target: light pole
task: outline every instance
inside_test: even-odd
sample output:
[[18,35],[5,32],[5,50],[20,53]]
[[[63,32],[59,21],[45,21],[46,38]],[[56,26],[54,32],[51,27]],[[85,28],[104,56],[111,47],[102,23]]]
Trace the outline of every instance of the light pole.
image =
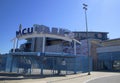
[[90,58],[89,49],[89,45],[88,34],[88,30],[87,19],[87,15],[86,10],[87,12],[87,6],[89,5],[83,4],[83,8],[85,11],[85,17],[86,29],[86,35],[87,41],[88,53],[88,75],[90,75]]

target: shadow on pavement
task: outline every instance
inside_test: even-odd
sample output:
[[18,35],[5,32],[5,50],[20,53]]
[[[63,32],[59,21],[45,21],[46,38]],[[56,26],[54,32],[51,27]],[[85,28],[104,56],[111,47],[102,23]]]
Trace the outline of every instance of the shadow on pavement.
[[65,77],[67,75],[63,75],[59,74],[61,75],[56,74],[52,75],[25,75],[21,74],[9,73],[0,73],[0,80],[16,80],[29,79],[37,79],[51,77]]

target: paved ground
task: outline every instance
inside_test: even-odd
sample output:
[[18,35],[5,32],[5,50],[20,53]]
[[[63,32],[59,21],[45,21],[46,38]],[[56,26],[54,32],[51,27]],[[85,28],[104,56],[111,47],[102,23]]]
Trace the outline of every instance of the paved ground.
[[116,75],[118,76],[112,76],[106,77],[98,78],[94,80],[92,80],[86,83],[120,83],[120,75]]
[[[53,76],[55,77],[51,76],[46,77],[32,76],[28,77],[20,76],[17,77],[16,75],[15,77],[9,76],[11,77],[7,76],[0,76],[0,83],[88,83],[92,80],[103,77],[107,77],[112,76],[114,80],[118,74],[119,76],[120,74],[120,73],[116,72],[118,73],[110,72],[91,72],[91,75],[87,75],[87,73],[83,73],[71,75],[69,75],[63,76],[65,75],[59,76]],[[120,82],[120,79],[117,80]],[[101,83],[103,83],[102,81]]]

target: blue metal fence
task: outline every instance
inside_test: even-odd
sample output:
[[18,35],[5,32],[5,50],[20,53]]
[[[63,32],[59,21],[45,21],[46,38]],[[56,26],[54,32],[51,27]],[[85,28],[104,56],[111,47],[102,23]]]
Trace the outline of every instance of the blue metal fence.
[[[86,56],[81,56],[66,54],[64,55],[60,53],[61,54],[56,53],[58,54],[52,53],[43,53],[39,56],[35,55],[32,55],[28,53],[27,55],[12,54],[8,54],[6,58],[8,58],[4,61],[6,61],[5,70],[7,72],[14,72],[19,73],[30,74],[34,74],[35,71],[37,75],[38,74],[39,74],[43,75],[48,73],[51,74],[56,74],[60,73],[64,71],[66,74],[70,74],[70,72],[74,73],[83,72],[88,72],[88,57]],[[90,65],[89,67],[91,71],[92,69],[92,59],[90,56]]]

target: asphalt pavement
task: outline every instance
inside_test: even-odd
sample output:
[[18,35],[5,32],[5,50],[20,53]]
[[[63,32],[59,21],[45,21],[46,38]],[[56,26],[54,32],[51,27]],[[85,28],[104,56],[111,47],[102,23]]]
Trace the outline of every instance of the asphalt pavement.
[[21,76],[23,75],[19,76],[20,75],[16,76],[12,76],[0,75],[0,83],[120,83],[120,72],[91,72],[91,75],[89,75],[86,73],[79,73],[70,75],[54,76],[43,77],[32,75],[33,76],[29,76],[25,77],[27,76]]
[[111,76],[98,78],[87,82],[88,83],[120,83],[120,75],[115,75],[117,76]]

